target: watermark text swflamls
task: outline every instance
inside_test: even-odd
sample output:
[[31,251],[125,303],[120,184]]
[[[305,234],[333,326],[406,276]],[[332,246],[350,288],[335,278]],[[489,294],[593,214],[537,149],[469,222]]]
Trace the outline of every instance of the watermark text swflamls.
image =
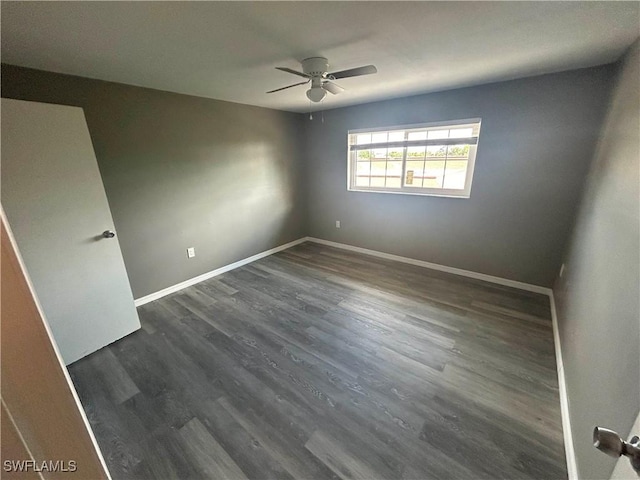
[[77,462],[74,460],[47,460],[43,461],[27,460],[3,460],[3,468],[5,472],[64,472],[75,472],[77,469]]

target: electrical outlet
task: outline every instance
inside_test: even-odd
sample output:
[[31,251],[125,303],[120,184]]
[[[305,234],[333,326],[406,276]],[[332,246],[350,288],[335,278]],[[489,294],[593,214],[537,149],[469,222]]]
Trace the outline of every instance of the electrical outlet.
[[188,258],[192,258],[195,257],[195,248],[193,247],[189,247],[191,248],[187,248],[187,256]]
[[340,220],[336,220],[335,225],[337,229],[340,229],[341,228],[341,224]]

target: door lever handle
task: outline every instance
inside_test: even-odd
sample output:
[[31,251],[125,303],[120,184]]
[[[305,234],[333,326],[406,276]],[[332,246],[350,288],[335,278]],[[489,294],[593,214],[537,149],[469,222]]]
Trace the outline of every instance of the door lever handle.
[[617,458],[623,455],[629,457],[632,467],[640,477],[640,438],[637,436],[632,437],[629,443],[625,441],[614,431],[604,428],[595,426],[593,434],[594,447],[611,456]]
[[102,234],[103,237],[106,238],[111,238],[115,237],[115,233],[113,231],[109,230],[105,230]]

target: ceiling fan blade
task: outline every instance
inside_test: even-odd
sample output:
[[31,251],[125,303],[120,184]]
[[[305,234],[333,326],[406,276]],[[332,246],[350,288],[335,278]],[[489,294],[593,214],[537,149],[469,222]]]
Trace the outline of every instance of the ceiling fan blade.
[[310,80],[307,81],[298,83],[287,86],[273,90],[266,92],[267,93],[272,93],[276,92],[290,88],[297,86],[302,85],[309,83]]
[[276,69],[289,73],[304,77],[305,78],[310,78],[310,76],[304,73],[296,71],[292,69],[285,67],[275,67]]
[[369,65],[346,70],[331,73],[327,74],[327,78],[336,79],[358,76],[365,75],[373,74],[377,73],[377,68],[373,65]]
[[329,92],[335,95],[340,93],[344,91],[345,89],[338,85],[334,83],[329,81],[325,81],[324,83],[323,81],[322,87]]

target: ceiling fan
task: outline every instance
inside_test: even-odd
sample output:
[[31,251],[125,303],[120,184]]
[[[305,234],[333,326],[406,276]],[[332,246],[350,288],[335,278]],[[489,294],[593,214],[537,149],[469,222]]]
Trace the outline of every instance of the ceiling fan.
[[333,94],[340,94],[344,89],[332,81],[338,79],[377,73],[376,67],[372,65],[363,66],[355,68],[329,73],[328,72],[329,65],[327,59],[323,57],[312,57],[306,59],[301,62],[303,72],[301,72],[284,67],[276,67],[276,69],[303,77],[307,79],[306,81],[269,91],[265,93],[273,93],[293,87],[311,83],[311,87],[307,90],[306,94],[310,101],[315,102],[320,102],[326,95],[327,91]]

